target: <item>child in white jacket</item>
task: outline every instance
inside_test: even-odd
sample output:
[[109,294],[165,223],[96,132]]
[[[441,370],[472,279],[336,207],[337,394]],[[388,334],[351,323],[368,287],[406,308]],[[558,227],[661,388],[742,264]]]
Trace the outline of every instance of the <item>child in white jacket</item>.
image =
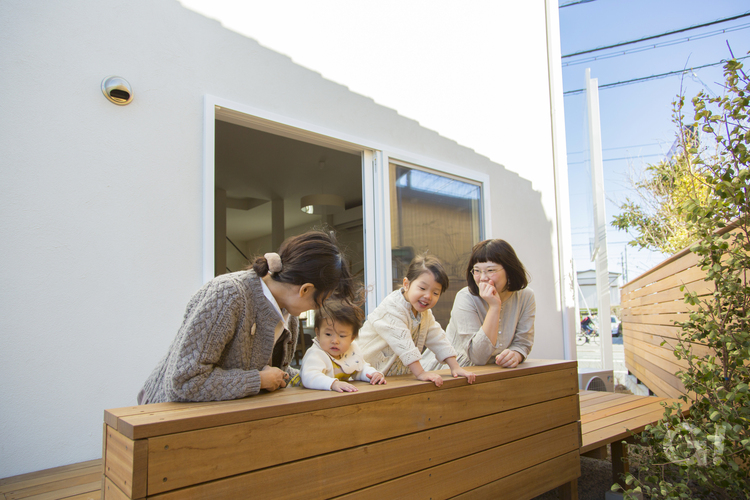
[[314,325],[316,336],[311,347],[306,352],[301,363],[299,378],[305,388],[343,392],[356,392],[357,388],[346,380],[355,380],[367,382],[371,384],[386,384],[385,376],[365,361],[355,341],[364,319],[364,314],[360,309],[348,303],[333,299],[326,301],[325,306],[316,312]]
[[421,255],[414,258],[409,266],[401,289],[391,292],[367,318],[360,335],[363,355],[367,361],[388,376],[404,375],[411,372],[418,380],[433,382],[438,388],[444,383],[441,375],[433,372],[425,371],[420,362],[424,349],[428,348],[434,353],[438,361],[449,366],[453,377],[465,377],[471,385],[475,379],[475,374],[459,366],[456,358],[457,354],[439,323],[435,319],[431,311],[449,285],[449,278],[437,256]]

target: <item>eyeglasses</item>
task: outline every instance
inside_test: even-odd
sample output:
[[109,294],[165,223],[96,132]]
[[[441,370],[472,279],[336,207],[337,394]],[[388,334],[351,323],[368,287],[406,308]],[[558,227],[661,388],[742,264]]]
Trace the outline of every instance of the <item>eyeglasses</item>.
[[471,270],[471,272],[474,277],[480,277],[484,275],[488,278],[493,278],[499,271],[500,270],[495,268],[484,270],[482,270],[475,268]]

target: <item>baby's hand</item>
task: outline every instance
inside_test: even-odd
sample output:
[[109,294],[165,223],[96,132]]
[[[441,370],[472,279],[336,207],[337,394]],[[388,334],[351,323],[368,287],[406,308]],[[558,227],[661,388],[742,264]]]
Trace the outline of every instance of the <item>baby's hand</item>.
[[341,393],[342,392],[357,392],[358,390],[354,385],[338,380],[337,380],[332,383],[331,390]]
[[472,372],[464,369],[460,367],[456,369],[451,371],[453,377],[456,378],[460,376],[467,378],[469,384],[472,384],[475,380],[476,375]]
[[423,371],[420,375],[416,377],[418,380],[425,381],[430,381],[434,383],[437,387],[441,387],[443,384],[443,380],[441,376],[435,373],[431,372]]
[[386,384],[386,380],[383,374],[379,372],[375,372],[373,375],[368,374],[367,377],[370,378],[370,384],[373,385],[382,385]]

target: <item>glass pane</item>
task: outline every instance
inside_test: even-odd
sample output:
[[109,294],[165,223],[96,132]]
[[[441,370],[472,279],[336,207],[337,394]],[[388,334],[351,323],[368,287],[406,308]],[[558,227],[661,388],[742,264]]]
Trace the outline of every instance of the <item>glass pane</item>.
[[466,285],[465,272],[473,245],[481,240],[481,189],[479,185],[438,174],[391,163],[390,168],[390,189],[392,245],[393,289],[401,287],[408,265],[414,256],[426,251],[440,259],[449,275],[451,284],[432,311],[443,328],[447,327],[454,298],[457,292]]

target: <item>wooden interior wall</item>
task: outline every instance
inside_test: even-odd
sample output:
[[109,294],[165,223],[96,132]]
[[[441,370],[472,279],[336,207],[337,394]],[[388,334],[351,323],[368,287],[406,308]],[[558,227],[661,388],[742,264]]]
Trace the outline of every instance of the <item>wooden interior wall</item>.
[[[440,259],[450,279],[450,285],[447,291],[441,295],[440,301],[432,309],[434,316],[444,329],[448,326],[451,311],[457,292],[467,285],[465,272],[473,246],[477,242],[473,240],[473,230],[471,224],[471,213],[467,211],[459,211],[454,207],[446,207],[436,204],[428,204],[418,205],[410,204],[402,207],[402,220],[403,232],[409,236],[404,245],[413,247],[417,253],[426,251]],[[393,277],[400,284],[403,277]]]

